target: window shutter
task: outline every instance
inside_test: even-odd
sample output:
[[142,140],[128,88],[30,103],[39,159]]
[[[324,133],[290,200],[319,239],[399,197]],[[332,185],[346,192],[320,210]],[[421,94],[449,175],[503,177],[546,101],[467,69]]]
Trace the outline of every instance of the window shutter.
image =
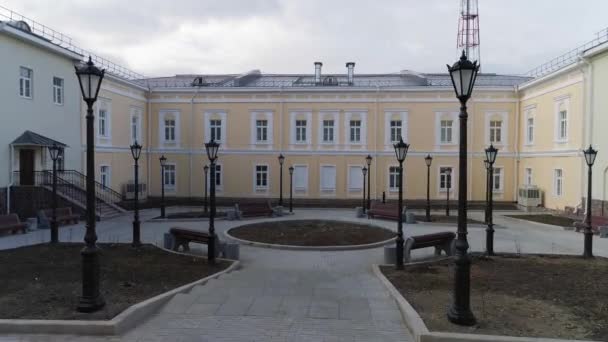
[[308,174],[308,170],[306,166],[295,166],[294,169],[294,173],[295,177],[294,184],[295,188],[299,190],[304,190],[307,188]]
[[352,190],[358,190],[362,189],[363,176],[362,175],[362,168],[359,166],[351,166],[349,169],[349,189]]
[[333,166],[322,166],[321,171],[321,190],[335,190],[336,186],[336,168]]

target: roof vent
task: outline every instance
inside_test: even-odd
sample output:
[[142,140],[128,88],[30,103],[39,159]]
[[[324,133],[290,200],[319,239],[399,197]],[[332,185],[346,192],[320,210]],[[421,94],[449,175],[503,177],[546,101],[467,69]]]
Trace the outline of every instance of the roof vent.
[[314,63],[315,67],[315,74],[314,81],[317,85],[321,84],[321,73],[322,63],[320,62],[316,62]]
[[197,87],[207,86],[208,84],[204,79],[202,76],[198,76],[196,77],[195,77],[192,83],[192,86]]
[[348,85],[351,85],[351,87],[354,83],[354,69],[355,63],[353,62],[347,62],[346,65],[348,73],[347,72],[348,78]]

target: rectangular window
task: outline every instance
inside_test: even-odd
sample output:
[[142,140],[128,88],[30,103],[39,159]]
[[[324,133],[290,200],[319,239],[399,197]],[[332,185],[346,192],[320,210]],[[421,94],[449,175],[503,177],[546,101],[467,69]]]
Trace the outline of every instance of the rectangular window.
[[33,70],[25,67],[20,67],[19,90],[19,96],[26,98],[32,98],[32,82],[33,74]]
[[453,127],[452,129],[453,121],[451,120],[441,120],[440,126],[441,130],[440,135],[440,139],[441,143],[452,143],[452,133]]
[[528,117],[526,123],[526,141],[528,144],[532,144],[534,141],[534,118],[530,117]]
[[137,141],[141,143],[139,135],[140,125],[140,119],[139,115],[133,115],[131,118],[131,141],[133,142]]
[[336,167],[334,166],[321,166],[321,190],[324,191],[335,191],[336,187]]
[[350,142],[361,142],[361,121],[357,120],[351,120],[350,123]]
[[308,170],[307,166],[294,166],[294,189],[302,191],[307,189],[308,181]]
[[323,120],[323,142],[334,142],[334,120]]
[[452,190],[452,175],[453,169],[450,167],[441,167],[440,170],[440,190],[444,191],[448,189]]
[[165,187],[171,189],[175,189],[176,183],[176,166],[174,165],[169,164],[164,166],[164,181]]
[[402,121],[400,120],[392,120],[394,121],[390,121],[390,128],[391,142],[395,143],[400,141],[400,140],[402,136]]
[[349,190],[354,191],[358,191],[362,190],[363,184],[362,166],[350,166],[348,172],[349,170],[348,179],[348,186]]
[[216,168],[215,173],[215,179],[216,187],[221,187],[222,185],[222,165],[216,164],[215,167]]
[[562,196],[563,194],[563,170],[561,169],[555,169],[554,172],[554,195],[557,196]]
[[259,142],[264,142],[268,141],[268,121],[266,120],[256,120],[256,140]]
[[165,130],[165,141],[172,142],[174,142],[176,138],[175,137],[176,123],[175,119],[166,119],[164,120]]
[[109,187],[110,183],[110,173],[109,166],[101,166],[100,169],[100,182],[103,187]]
[[497,168],[495,167],[493,171],[493,192],[501,192],[503,189],[503,182],[502,184],[503,178],[503,168]]
[[558,139],[561,140],[567,140],[568,136],[568,128],[567,115],[567,111],[562,109],[559,113],[558,118]]
[[222,124],[221,120],[211,120],[209,121],[210,131],[210,138],[213,140],[217,141],[221,141],[222,137],[221,130],[222,132]]
[[296,142],[301,143],[306,142],[307,140],[306,134],[307,134],[306,130],[307,122],[306,120],[296,120]]
[[268,166],[266,165],[256,165],[256,188],[259,189],[267,189],[268,187]]
[[107,136],[108,115],[107,110],[103,109],[99,109],[98,122],[98,132],[99,136],[103,136],[103,137]]
[[64,82],[63,78],[53,77],[53,99],[54,103],[58,105],[62,105],[64,101],[63,97],[64,95]]
[[389,167],[389,190],[392,191],[398,191],[400,182],[400,179],[399,174],[400,174],[398,166],[393,166]]
[[490,121],[490,142],[493,143],[501,143],[502,141],[502,121]]
[[530,168],[526,168],[525,171],[525,185],[527,185],[529,186],[533,184],[533,180],[532,175],[533,177],[532,169]]

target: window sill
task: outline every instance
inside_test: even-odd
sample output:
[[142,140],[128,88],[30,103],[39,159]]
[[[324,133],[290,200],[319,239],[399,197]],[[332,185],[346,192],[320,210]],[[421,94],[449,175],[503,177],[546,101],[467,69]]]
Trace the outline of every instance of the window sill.
[[65,105],[62,103],[54,103],[54,105],[62,107]]
[[565,140],[554,140],[554,143],[557,144],[565,144],[569,143],[569,140],[567,139]]

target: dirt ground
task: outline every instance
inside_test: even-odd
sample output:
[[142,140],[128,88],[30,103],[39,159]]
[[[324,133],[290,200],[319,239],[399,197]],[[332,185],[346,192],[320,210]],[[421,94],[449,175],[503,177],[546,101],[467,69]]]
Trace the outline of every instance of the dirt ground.
[[368,244],[387,240],[395,236],[395,233],[389,230],[377,227],[348,222],[319,220],[291,220],[287,221],[266,222],[248,225],[239,227],[229,230],[229,234],[240,239],[265,243],[302,246],[335,246]]
[[453,280],[453,261],[447,260],[431,264],[410,265],[403,271],[397,271],[392,267],[383,267],[382,271],[421,316],[430,330],[483,334],[608,341],[608,259],[598,257],[589,260],[574,256],[529,256],[505,255],[490,258],[481,256],[474,256],[471,272],[471,307],[478,320],[478,325],[473,327],[463,327],[452,324],[446,319],[446,312],[451,302],[451,292]]
[[[182,219],[203,218],[208,218],[209,216],[209,210],[208,212],[200,211],[193,211],[189,212],[182,212],[167,214],[166,217],[168,219]],[[226,213],[221,211],[216,211],[216,218],[226,216]],[[161,217],[159,216],[155,219],[160,219]]]
[[125,244],[100,244],[101,252],[101,290],[107,305],[96,313],[85,314],[75,311],[81,292],[81,275],[82,271],[80,254],[83,244],[72,244],[62,243],[55,246],[43,244],[0,251],[0,319],[82,319],[87,320],[110,319],[132,305],[177,287],[181,286],[222,270],[229,266],[229,262],[221,262],[212,267],[208,266],[206,259],[197,258],[169,253],[150,245],[145,245],[136,250]]
[[573,228],[573,222],[579,222],[582,220],[577,220],[570,218],[566,217],[547,214],[541,214],[537,215],[505,215],[508,217],[536,222],[570,228]]
[[[454,213],[454,216],[436,215],[431,215],[431,222],[440,223],[452,223],[456,224],[458,218],[457,213]],[[426,215],[416,215],[415,217],[418,222],[426,222]],[[468,218],[466,223],[475,224],[484,224],[484,222],[475,220],[470,218]]]

